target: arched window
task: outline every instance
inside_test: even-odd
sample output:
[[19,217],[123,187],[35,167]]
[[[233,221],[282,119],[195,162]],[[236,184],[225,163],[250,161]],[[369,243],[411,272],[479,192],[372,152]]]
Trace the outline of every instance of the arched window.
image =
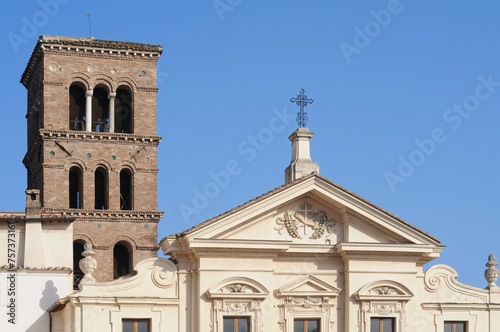
[[128,89],[124,88],[118,88],[116,93],[115,110],[115,133],[132,133],[132,117],[133,119],[132,110],[132,96]]
[[83,277],[84,275],[79,266],[79,264],[80,260],[84,258],[82,254],[84,250],[84,242],[81,240],[77,240],[73,242],[73,289],[78,289],[78,286],[80,281]]
[[108,209],[108,181],[107,170],[102,167],[100,167],[95,170],[95,184],[94,182],[95,190],[95,209],[100,210],[104,210]]
[[69,207],[73,209],[79,209],[83,208],[83,200],[82,187],[83,189],[82,180],[82,173],[79,167],[72,167],[69,172]]
[[77,85],[71,85],[69,91],[70,99],[69,103],[70,107],[69,112],[69,130],[78,130],[82,131],[85,130],[86,98],[84,89]]
[[132,256],[130,244],[124,241],[119,241],[121,242],[116,243],[113,249],[113,278],[115,279],[130,273],[132,269]]
[[123,169],[120,173],[120,210],[133,210],[132,203],[133,203],[132,198],[132,184],[133,186],[132,177],[132,172],[128,169]]
[[92,131],[99,132],[109,132],[109,109],[108,92],[103,88],[97,87],[93,89],[92,102]]

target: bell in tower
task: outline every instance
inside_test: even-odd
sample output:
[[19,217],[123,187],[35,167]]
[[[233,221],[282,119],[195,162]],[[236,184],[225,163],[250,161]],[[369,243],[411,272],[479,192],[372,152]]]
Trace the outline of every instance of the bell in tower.
[[[73,38],[41,35],[20,81],[28,91],[27,119],[28,135],[28,147],[23,162],[28,172],[28,188],[40,191],[41,211],[75,218],[74,225],[74,257],[77,264],[85,242],[91,242],[99,269],[93,274],[97,281],[108,281],[131,272],[134,265],[142,259],[157,256],[157,225],[163,213],[157,210],[157,147],[161,140],[156,131],[156,64],[162,52],[162,48],[156,45],[100,40],[92,38]],[[74,271],[76,284],[78,280],[79,269],[76,264]]]

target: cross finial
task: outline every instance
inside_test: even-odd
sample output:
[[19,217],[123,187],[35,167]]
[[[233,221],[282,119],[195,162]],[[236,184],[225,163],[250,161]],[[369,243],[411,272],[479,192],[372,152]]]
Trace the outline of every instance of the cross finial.
[[300,111],[298,112],[296,120],[297,120],[299,127],[305,127],[307,120],[308,120],[306,112],[305,113],[304,108],[307,104],[311,104],[315,101],[314,100],[309,98],[304,94],[305,90],[302,88],[296,98],[292,98],[289,100],[293,103],[295,103],[300,107]]

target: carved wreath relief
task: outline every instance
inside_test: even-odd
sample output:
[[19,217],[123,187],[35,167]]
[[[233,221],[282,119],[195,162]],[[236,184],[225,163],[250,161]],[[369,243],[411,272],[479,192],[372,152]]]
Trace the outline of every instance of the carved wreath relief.
[[276,224],[279,226],[274,228],[281,236],[284,227],[292,238],[302,239],[304,235],[310,239],[317,239],[322,237],[326,233],[328,235],[334,232],[334,228],[336,224],[335,220],[327,218],[326,212],[316,209],[306,202],[296,209],[290,209],[284,212],[283,216],[276,218]]
[[402,295],[402,293],[397,291],[395,288],[389,287],[387,287],[383,286],[385,287],[380,287],[374,288],[369,291],[369,294],[374,295]]
[[256,289],[248,285],[240,284],[231,284],[221,288],[219,291],[222,293],[257,293]]

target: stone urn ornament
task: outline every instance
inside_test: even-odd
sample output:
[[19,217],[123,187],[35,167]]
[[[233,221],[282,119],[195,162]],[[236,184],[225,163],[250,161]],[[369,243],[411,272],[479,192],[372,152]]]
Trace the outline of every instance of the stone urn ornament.
[[81,255],[85,257],[79,261],[79,266],[83,273],[84,273],[84,277],[80,280],[80,285],[87,283],[94,282],[96,281],[92,274],[95,270],[97,266],[97,261],[93,257],[96,253],[92,250],[92,246],[90,242],[86,242],[84,245],[84,250]]
[[498,269],[496,267],[499,263],[495,260],[495,256],[491,253],[488,258],[488,263],[487,261],[486,265],[489,269],[485,270],[484,275],[489,284],[486,288],[489,289],[493,287],[499,287],[494,283],[496,282],[498,278],[500,273]]

